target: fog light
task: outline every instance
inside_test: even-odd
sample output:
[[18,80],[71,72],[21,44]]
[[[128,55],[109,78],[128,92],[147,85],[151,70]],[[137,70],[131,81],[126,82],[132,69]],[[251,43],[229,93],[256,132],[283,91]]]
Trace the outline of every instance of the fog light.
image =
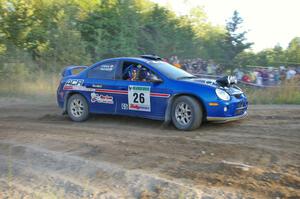
[[226,105],[224,108],[224,112],[227,112],[228,109]]

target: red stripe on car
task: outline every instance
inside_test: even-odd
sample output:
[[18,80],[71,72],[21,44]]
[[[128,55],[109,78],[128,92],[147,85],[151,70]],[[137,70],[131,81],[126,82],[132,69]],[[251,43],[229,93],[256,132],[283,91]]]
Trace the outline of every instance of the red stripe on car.
[[[123,90],[119,90],[103,89],[95,89],[95,92],[105,93],[118,94],[126,94],[127,96],[128,92],[128,91]],[[150,93],[150,96],[153,97],[163,97],[167,98],[171,95],[170,94],[160,93]],[[78,90],[75,88],[72,87],[74,86],[64,86],[63,90]]]

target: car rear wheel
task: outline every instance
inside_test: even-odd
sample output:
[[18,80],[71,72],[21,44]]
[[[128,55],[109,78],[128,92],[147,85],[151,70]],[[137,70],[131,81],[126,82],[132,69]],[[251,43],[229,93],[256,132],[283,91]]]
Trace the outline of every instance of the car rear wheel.
[[88,104],[86,100],[82,95],[78,94],[73,94],[68,100],[67,107],[67,111],[69,116],[73,121],[80,122],[85,121],[89,116],[89,111]]
[[186,96],[181,96],[176,99],[175,100],[172,106],[172,121],[175,127],[180,130],[192,130],[197,128],[201,125],[202,121],[203,111],[201,106],[197,100],[192,97]]

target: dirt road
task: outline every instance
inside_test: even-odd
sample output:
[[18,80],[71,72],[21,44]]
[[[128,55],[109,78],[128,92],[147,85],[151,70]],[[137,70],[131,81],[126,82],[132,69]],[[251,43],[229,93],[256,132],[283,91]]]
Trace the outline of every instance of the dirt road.
[[94,116],[85,123],[72,123],[67,117],[62,115],[51,99],[47,104],[33,101],[0,99],[0,198],[204,198],[300,198],[300,106],[267,106],[259,105],[250,107],[248,118],[242,121],[224,124],[206,124],[196,131],[188,132],[179,132],[172,127],[163,127],[161,122],[142,119],[114,116]]

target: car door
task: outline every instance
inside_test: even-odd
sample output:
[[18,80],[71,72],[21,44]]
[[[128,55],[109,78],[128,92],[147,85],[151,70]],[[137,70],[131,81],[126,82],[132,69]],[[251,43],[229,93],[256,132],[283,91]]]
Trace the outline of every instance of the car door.
[[118,61],[111,61],[107,62],[101,63],[91,68],[87,73],[87,77],[84,82],[84,86],[87,90],[87,96],[89,103],[90,112],[95,113],[105,113],[114,114],[116,111],[116,96],[113,91],[115,82],[115,72],[118,65]]
[[[170,97],[170,89],[166,87],[165,82],[155,83],[147,81],[142,81],[136,80],[138,81],[125,80],[121,78],[116,80],[115,85],[116,89],[123,93],[117,100],[117,113],[120,114],[138,116],[162,120],[164,119],[165,112],[167,105],[168,98]],[[154,72],[148,68],[153,74]]]

